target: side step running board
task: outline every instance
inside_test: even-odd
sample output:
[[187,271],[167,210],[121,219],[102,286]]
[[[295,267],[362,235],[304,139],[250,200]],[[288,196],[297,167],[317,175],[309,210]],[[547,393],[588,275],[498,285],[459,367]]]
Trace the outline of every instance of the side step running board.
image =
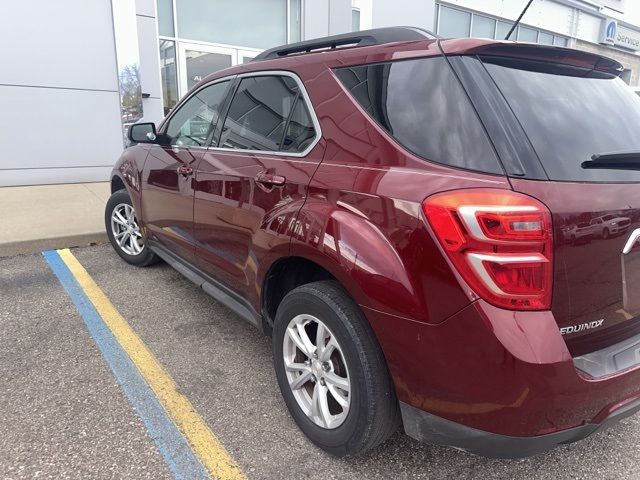
[[179,257],[154,240],[149,240],[149,245],[150,249],[177,271],[201,288],[208,294],[221,303],[252,324],[259,328],[261,327],[261,317],[250,304],[219,282],[184,260]]

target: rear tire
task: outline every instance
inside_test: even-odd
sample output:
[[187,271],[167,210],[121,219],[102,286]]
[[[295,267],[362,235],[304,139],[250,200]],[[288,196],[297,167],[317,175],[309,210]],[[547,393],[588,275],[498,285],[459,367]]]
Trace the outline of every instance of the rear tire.
[[109,240],[116,253],[128,263],[137,266],[147,266],[157,262],[159,259],[149,248],[140,230],[134,208],[129,195],[125,189],[121,189],[112,194],[107,203],[105,210],[105,226]]
[[398,403],[385,360],[374,334],[359,308],[335,281],[321,281],[300,286],[287,294],[278,307],[272,336],[276,376],[285,402],[296,423],[310,440],[325,451],[338,456],[356,454],[370,449],[386,440],[398,428],[400,421]]

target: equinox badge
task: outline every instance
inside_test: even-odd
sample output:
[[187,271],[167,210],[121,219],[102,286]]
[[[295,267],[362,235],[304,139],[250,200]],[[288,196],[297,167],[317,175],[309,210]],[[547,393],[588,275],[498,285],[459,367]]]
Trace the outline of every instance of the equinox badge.
[[604,323],[604,319],[598,320],[573,326],[563,327],[559,330],[562,335],[574,333],[599,327]]

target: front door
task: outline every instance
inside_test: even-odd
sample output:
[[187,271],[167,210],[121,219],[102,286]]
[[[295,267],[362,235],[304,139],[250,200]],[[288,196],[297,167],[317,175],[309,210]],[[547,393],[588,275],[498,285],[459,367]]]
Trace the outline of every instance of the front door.
[[225,97],[230,81],[228,80],[207,86],[199,90],[177,108],[158,136],[161,144],[152,146],[143,170],[142,185],[142,212],[147,235],[158,240],[168,248],[189,262],[193,262],[195,250],[193,228],[194,174],[218,118],[219,107]]
[[264,257],[280,250],[283,255],[287,254],[290,240],[288,234],[305,199],[309,181],[322,158],[324,148],[318,143],[319,129],[299,80],[289,75],[266,75],[254,74],[241,77],[223,125],[219,128],[220,138],[205,153],[196,173],[196,185],[194,215],[197,257],[200,267],[254,303],[259,264],[268,263]]

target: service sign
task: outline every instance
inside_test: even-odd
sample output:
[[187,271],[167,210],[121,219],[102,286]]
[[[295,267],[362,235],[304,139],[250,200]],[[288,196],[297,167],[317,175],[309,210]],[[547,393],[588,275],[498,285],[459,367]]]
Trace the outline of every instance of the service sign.
[[616,19],[610,18],[604,18],[602,25],[600,40],[600,44],[614,45],[636,51],[640,50],[640,33],[624,26],[620,25]]

